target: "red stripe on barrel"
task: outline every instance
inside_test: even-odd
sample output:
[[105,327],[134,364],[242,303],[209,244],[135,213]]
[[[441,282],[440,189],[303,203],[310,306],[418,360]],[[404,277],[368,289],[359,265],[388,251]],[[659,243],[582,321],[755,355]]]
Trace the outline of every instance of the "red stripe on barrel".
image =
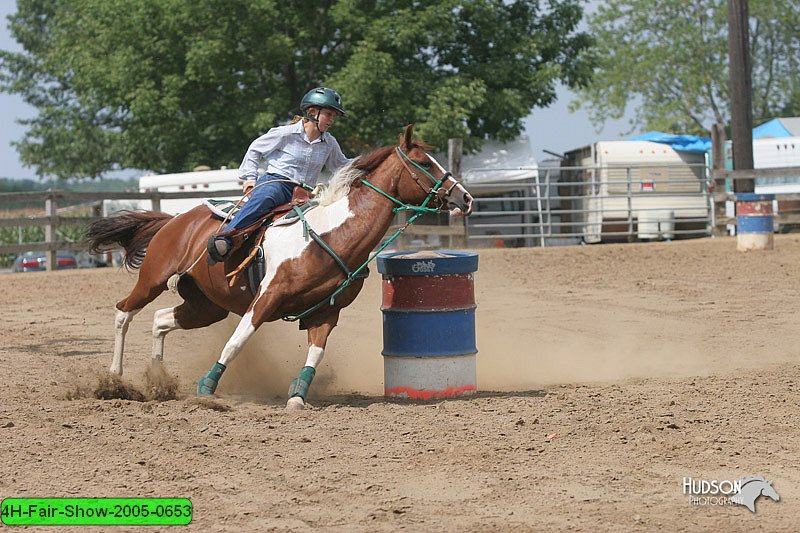
[[475,385],[470,384],[458,387],[449,387],[439,390],[423,390],[410,387],[401,386],[385,389],[385,396],[413,399],[416,400],[427,400],[449,398],[454,398],[465,395],[473,394],[478,391]]
[[473,273],[468,274],[439,276],[407,276],[385,277],[383,281],[382,304],[382,309],[443,310],[449,310],[474,307],[475,303]]
[[773,205],[772,201],[736,201],[736,216],[742,216],[753,215],[758,216],[773,215]]

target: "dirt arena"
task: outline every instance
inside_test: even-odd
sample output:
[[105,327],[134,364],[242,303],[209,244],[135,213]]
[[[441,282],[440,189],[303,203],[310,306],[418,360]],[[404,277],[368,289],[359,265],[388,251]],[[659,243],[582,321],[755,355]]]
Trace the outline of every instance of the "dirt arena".
[[[385,401],[382,395],[380,277],[374,270],[357,302],[343,311],[304,412],[284,412],[285,392],[306,358],[305,335],[292,324],[266,324],[222,379],[216,400],[195,400],[193,383],[210,368],[236,323],[235,316],[207,329],[168,335],[165,369],[174,379],[177,400],[95,399],[98,391],[114,395],[104,378],[113,348],[113,305],[132,287],[136,275],[111,269],[0,275],[0,370],[0,497],[189,497],[194,505],[193,531],[542,531],[546,530],[795,531],[800,520],[800,235],[776,236],[775,251],[742,254],[729,238],[650,244],[482,251],[476,279],[479,394],[475,398],[416,405]],[[754,514],[742,506],[692,505],[682,488],[683,479],[733,480],[752,475],[765,476],[781,496],[780,502],[760,497]],[[135,318],[128,335],[123,392],[138,391],[147,399],[155,390],[145,374],[149,364],[153,311],[177,304],[178,298],[167,293]]]

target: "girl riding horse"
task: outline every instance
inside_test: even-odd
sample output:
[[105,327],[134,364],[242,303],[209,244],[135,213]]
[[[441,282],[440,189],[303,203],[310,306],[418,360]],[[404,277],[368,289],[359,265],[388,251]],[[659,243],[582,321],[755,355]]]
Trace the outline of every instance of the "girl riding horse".
[[451,208],[451,213],[468,215],[472,209],[472,196],[427,152],[431,148],[412,139],[413,129],[410,124],[396,146],[383,147],[361,156],[335,175],[316,208],[309,209],[298,223],[274,225],[264,234],[265,275],[253,295],[242,282],[230,286],[225,277],[243,260],[248,251],[243,249],[229,253],[230,260],[210,265],[200,260],[206,252],[206,242],[220,223],[203,204],[177,217],[155,212],[126,212],[92,223],[87,235],[92,250],[98,251],[119,245],[126,249],[126,267],[142,268],[132,293],[116,304],[116,331],[114,356],[110,370],[121,375],[125,336],[133,316],[168,288],[168,281],[177,279],[177,290],[185,301],[180,305],[155,311],[153,330],[153,360],[163,360],[164,338],[172,330],[204,327],[224,319],[230,311],[243,316],[213,368],[199,381],[198,394],[213,394],[222,374],[261,324],[274,320],[301,318],[300,326],[308,332],[308,355],[304,366],[291,388],[287,408],[302,409],[308,388],[324,355],[327,339],[338,321],[340,310],[351,303],[362,288],[364,277],[357,275],[376,254],[375,249],[390,227],[396,210],[415,210],[413,218],[424,212]]
[[[252,187],[252,195],[224,229],[222,234],[213,236],[208,243],[209,263],[221,262],[226,258],[233,246],[232,241],[227,235],[256,223],[261,217],[276,207],[290,202],[295,188],[301,186],[314,187],[324,165],[332,173],[348,164],[351,160],[345,157],[336,139],[328,131],[337,116],[345,115],[344,106],[340,95],[332,88],[318,87],[306,93],[299,106],[304,117],[296,117],[292,124],[273,128],[252,142],[245,155],[239,169],[239,178],[244,180],[245,194]],[[263,159],[266,163],[266,173],[259,177],[258,168]]]

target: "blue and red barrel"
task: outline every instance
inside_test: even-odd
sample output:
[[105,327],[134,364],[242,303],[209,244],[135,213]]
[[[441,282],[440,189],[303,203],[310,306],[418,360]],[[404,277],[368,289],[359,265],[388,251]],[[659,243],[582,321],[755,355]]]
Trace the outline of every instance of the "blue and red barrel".
[[736,201],[736,221],[737,249],[741,251],[762,250],[772,250],[774,245],[774,223],[773,208],[774,194],[737,193],[735,197]]
[[426,400],[464,396],[477,393],[476,354],[474,273],[478,265],[478,253],[455,251],[424,251],[420,252],[396,252],[379,255],[377,265],[382,277],[383,347],[385,396],[391,397]]

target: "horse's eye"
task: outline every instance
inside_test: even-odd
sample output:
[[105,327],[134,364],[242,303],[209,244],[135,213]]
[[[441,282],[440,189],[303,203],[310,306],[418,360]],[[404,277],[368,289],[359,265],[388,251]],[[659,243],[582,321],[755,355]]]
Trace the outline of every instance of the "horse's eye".
[[422,161],[418,163],[420,166],[426,169],[428,169],[432,168],[433,165],[432,164],[430,161],[426,160],[427,161]]

